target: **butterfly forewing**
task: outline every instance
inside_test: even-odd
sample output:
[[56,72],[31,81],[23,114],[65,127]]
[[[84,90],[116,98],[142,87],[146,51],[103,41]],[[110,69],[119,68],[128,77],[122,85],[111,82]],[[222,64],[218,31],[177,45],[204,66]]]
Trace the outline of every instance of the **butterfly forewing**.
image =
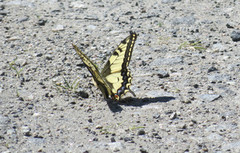
[[105,76],[106,80],[106,81],[109,85],[113,93],[119,96],[120,97],[124,94],[130,90],[129,88],[131,84],[131,76],[130,72],[127,67],[129,65],[131,58],[134,45],[137,37],[136,33],[132,33],[125,39],[124,39],[113,53],[104,67],[101,73],[104,78]]

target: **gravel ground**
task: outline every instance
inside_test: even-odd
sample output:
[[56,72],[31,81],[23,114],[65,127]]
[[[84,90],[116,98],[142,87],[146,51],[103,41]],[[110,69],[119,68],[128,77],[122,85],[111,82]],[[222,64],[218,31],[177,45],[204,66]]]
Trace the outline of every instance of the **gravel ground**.
[[[0,0],[0,144],[0,152],[8,153],[13,152],[82,152],[86,153],[105,152],[153,153],[158,152],[213,152],[217,153],[230,152],[240,152],[240,55],[240,2],[236,0],[184,0],[157,0],[142,1],[98,0],[85,0],[81,1],[69,0]],[[91,75],[78,56],[72,48],[72,43],[76,44],[101,68],[120,41],[127,37],[131,30],[139,34],[134,50],[130,67],[133,77],[131,89],[136,93],[137,97],[127,94],[122,102],[106,102],[98,89],[93,85]]]

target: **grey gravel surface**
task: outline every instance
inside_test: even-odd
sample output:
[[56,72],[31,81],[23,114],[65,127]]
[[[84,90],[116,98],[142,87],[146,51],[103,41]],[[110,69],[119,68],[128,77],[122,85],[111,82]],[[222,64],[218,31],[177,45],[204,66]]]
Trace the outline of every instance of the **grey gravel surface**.
[[[240,152],[240,55],[240,20],[239,16],[240,4],[239,0],[200,0],[166,0],[154,1],[86,0],[81,1],[69,0],[64,1],[58,0],[0,0],[0,146],[0,152],[8,153],[13,152],[87,152],[107,152],[152,153],[159,152],[213,152],[217,153],[232,152],[236,153]],[[93,85],[90,73],[72,48],[72,43],[76,44],[101,68],[113,51],[122,40],[129,35],[129,31],[134,31],[139,34],[134,50],[130,66],[133,77],[131,89],[136,93],[137,97],[127,94],[122,102],[115,102],[105,101],[100,91]]]

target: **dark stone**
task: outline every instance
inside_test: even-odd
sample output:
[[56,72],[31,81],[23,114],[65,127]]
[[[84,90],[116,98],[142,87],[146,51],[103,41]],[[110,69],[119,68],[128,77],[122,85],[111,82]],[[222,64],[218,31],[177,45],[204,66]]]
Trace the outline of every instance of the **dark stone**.
[[231,33],[231,37],[233,41],[240,41],[240,31],[234,31]]
[[217,71],[217,68],[213,67],[211,67],[208,69],[208,73],[215,71]]
[[39,19],[38,23],[37,24],[41,26],[44,26],[46,24],[47,20],[43,19]]
[[137,134],[138,135],[145,135],[145,133],[144,129],[140,129]]

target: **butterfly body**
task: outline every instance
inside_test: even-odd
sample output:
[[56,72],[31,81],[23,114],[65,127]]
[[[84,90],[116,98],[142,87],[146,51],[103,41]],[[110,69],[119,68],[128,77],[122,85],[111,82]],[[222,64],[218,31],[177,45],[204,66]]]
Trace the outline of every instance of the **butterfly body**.
[[101,72],[100,72],[95,64],[80,50],[77,46],[73,44],[73,46],[75,50],[87,67],[90,73],[91,73],[96,84],[103,94],[105,99],[109,99],[110,97],[114,100],[120,100],[121,96],[125,94],[127,92],[131,92],[135,97],[135,94],[130,90],[131,80],[132,78],[130,72],[127,68],[130,62],[134,45],[137,37],[137,34],[133,32],[130,32],[130,36],[129,36],[121,42],[117,48],[110,57]]

